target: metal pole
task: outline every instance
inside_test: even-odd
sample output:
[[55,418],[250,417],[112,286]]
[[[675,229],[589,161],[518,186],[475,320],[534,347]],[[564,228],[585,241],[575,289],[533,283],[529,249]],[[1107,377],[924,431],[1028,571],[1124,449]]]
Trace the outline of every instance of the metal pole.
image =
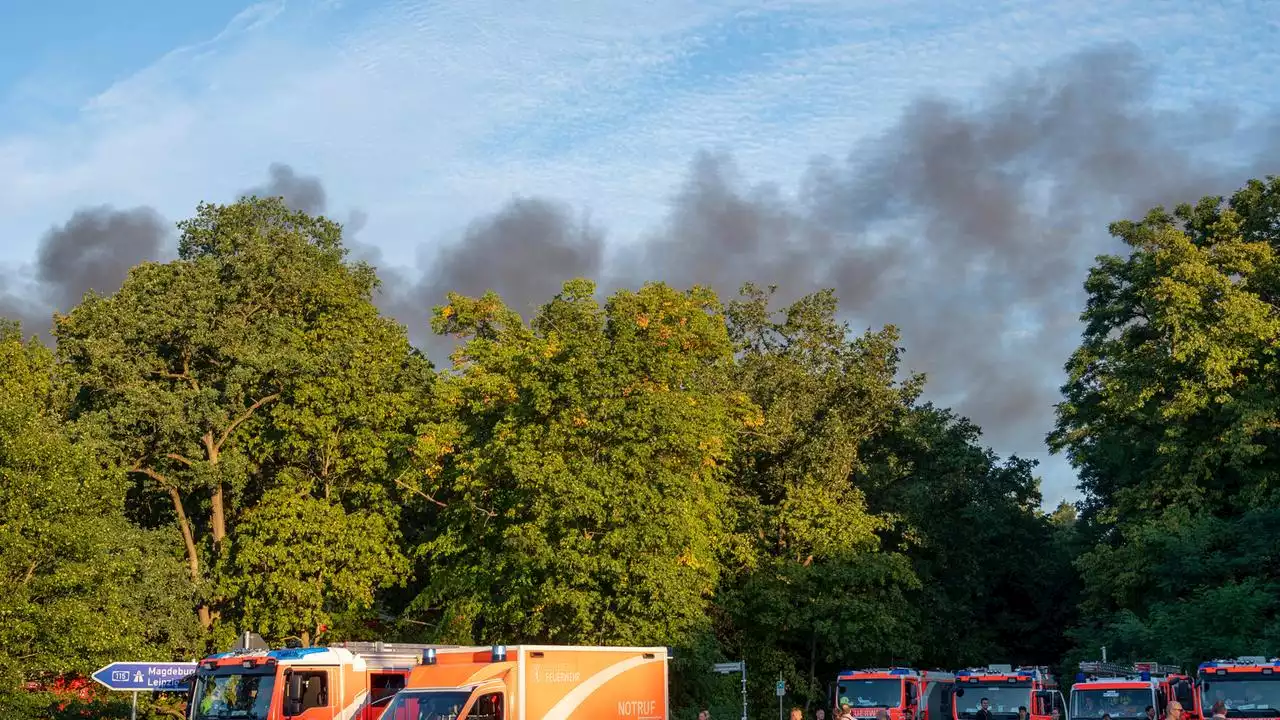
[[[778,695],[779,709],[779,720],[785,720],[783,708],[783,693],[779,691]],[[783,681],[783,677],[780,673],[779,680],[780,685]]]
[[137,691],[132,691],[132,701],[131,720],[137,720],[137,699],[138,695]]
[[742,716],[741,720],[748,720],[747,711],[747,680],[745,659],[740,661],[741,665],[742,700]]
[[1101,650],[1102,652],[1102,663],[1106,663],[1107,659],[1106,654],[1106,646],[1102,646]]

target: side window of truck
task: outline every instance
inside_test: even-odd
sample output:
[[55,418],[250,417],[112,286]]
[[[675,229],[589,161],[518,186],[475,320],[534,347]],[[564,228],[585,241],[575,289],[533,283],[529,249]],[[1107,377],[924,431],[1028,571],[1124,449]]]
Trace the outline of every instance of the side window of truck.
[[295,670],[290,674],[300,677],[302,686],[301,702],[294,708],[296,712],[289,715],[300,714],[311,708],[323,708],[328,707],[328,672],[321,670]]
[[400,690],[405,687],[405,676],[400,673],[375,673],[370,675],[370,705],[377,706],[384,704]]
[[478,698],[468,715],[469,720],[503,720],[503,695],[499,693],[489,693]]

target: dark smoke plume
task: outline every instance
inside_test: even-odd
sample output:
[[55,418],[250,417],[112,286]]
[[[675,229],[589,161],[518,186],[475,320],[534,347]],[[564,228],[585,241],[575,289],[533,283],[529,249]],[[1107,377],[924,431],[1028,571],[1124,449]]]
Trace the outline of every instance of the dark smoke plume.
[[270,164],[268,170],[270,177],[266,184],[241,192],[240,196],[275,197],[282,197],[284,201],[292,210],[313,215],[324,214],[327,203],[326,193],[320,180],[315,177],[297,175],[291,166],[279,162]]
[[447,365],[451,342],[431,335],[429,324],[431,307],[445,303],[448,291],[477,296],[489,289],[497,290],[509,306],[527,318],[558,292],[565,281],[581,276],[596,277],[602,273],[604,235],[586,221],[576,223],[567,207],[542,199],[515,199],[499,212],[472,222],[461,241],[420,260],[420,276],[413,280],[405,271],[381,272],[386,289],[380,305],[409,328],[412,341],[426,349],[437,365]]
[[[1133,47],[1124,44],[1086,52],[998,82],[971,106],[931,96],[913,102],[888,132],[856,147],[843,162],[818,158],[793,199],[772,186],[744,187],[727,156],[700,154],[663,227],[638,247],[625,249],[599,273],[607,289],[659,279],[678,285],[711,284],[731,299],[743,281],[778,285],[787,298],[832,286],[855,329],[894,323],[903,332],[907,366],[929,374],[928,396],[973,418],[1000,452],[1041,455],[1066,358],[1078,340],[1083,280],[1095,254],[1119,250],[1105,231],[1109,221],[1142,216],[1150,207],[1231,192],[1246,179],[1272,170],[1279,159],[1274,126],[1246,128],[1230,109],[1153,110],[1154,75]],[[516,201],[426,265],[417,281],[400,274],[392,286],[413,288],[411,304],[399,306],[398,317],[422,331],[431,306],[441,302],[446,288],[473,294],[493,287],[522,311],[549,298],[563,278],[595,272],[601,266],[598,235],[571,227],[567,213],[530,212],[531,201]],[[1260,153],[1233,163],[1220,160],[1222,140],[1258,132]]]
[[[118,290],[132,267],[145,261],[171,259],[173,252],[173,226],[150,207],[118,210],[106,205],[76,210],[64,225],[52,228],[40,239],[35,265],[20,274],[0,275],[0,316],[21,321],[25,335],[36,334],[50,341],[52,313],[69,311],[90,291],[108,295]],[[297,176],[289,166],[277,163],[269,167],[270,180],[266,185],[243,194],[280,195],[295,209],[313,213],[324,212],[325,192],[318,178]],[[355,223],[364,224],[363,214],[353,215]]]
[[[328,197],[321,180],[315,176],[298,175],[289,164],[274,162],[268,168],[269,179],[267,183],[241,192],[237,196],[280,197],[292,210],[313,215],[325,214],[328,204]],[[367,214],[360,209],[351,210],[344,227],[344,241],[350,251],[350,259],[368,262],[375,265],[381,260],[381,251],[377,248],[359,241],[356,236],[368,221]]]
[[166,240],[170,234],[170,225],[154,210],[144,207],[118,211],[106,206],[76,210],[63,227],[51,229],[41,241],[38,251],[35,277],[42,287],[45,300],[55,309],[64,312],[79,302],[87,291],[110,294],[119,288],[132,267],[141,262],[160,258]]
[[164,259],[166,241],[171,235],[171,226],[151,208],[141,207],[121,211],[106,205],[76,210],[64,225],[50,228],[40,240],[35,265],[21,277],[0,277],[0,316],[20,320],[25,335],[38,335],[47,341],[51,339],[52,317],[55,312],[67,312],[82,300],[86,293],[111,294],[119,288],[132,267],[145,261]]

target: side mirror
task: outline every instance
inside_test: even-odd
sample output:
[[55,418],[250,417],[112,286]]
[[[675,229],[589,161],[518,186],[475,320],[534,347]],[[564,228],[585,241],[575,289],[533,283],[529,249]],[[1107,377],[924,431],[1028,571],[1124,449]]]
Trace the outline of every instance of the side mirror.
[[286,675],[286,695],[283,709],[286,716],[293,716],[301,714],[302,710],[302,700],[304,692],[303,681],[302,675],[291,672]]

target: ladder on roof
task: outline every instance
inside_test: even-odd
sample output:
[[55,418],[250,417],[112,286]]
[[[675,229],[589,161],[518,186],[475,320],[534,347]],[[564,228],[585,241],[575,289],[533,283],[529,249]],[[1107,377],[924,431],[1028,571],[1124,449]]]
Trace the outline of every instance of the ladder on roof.
[[418,643],[390,643],[379,641],[344,641],[328,647],[347,649],[353,653],[369,655],[393,654],[414,655],[420,655],[424,650],[460,647],[456,645],[424,644]]
[[1109,677],[1137,677],[1139,673],[1138,669],[1132,665],[1124,665],[1116,663],[1092,661],[1082,661],[1079,665],[1080,672],[1089,675]]
[[1181,672],[1181,667],[1176,665],[1162,664],[1152,661],[1139,662],[1134,664],[1134,668],[1139,672],[1147,672],[1153,676],[1165,676],[1173,674],[1177,674]]

